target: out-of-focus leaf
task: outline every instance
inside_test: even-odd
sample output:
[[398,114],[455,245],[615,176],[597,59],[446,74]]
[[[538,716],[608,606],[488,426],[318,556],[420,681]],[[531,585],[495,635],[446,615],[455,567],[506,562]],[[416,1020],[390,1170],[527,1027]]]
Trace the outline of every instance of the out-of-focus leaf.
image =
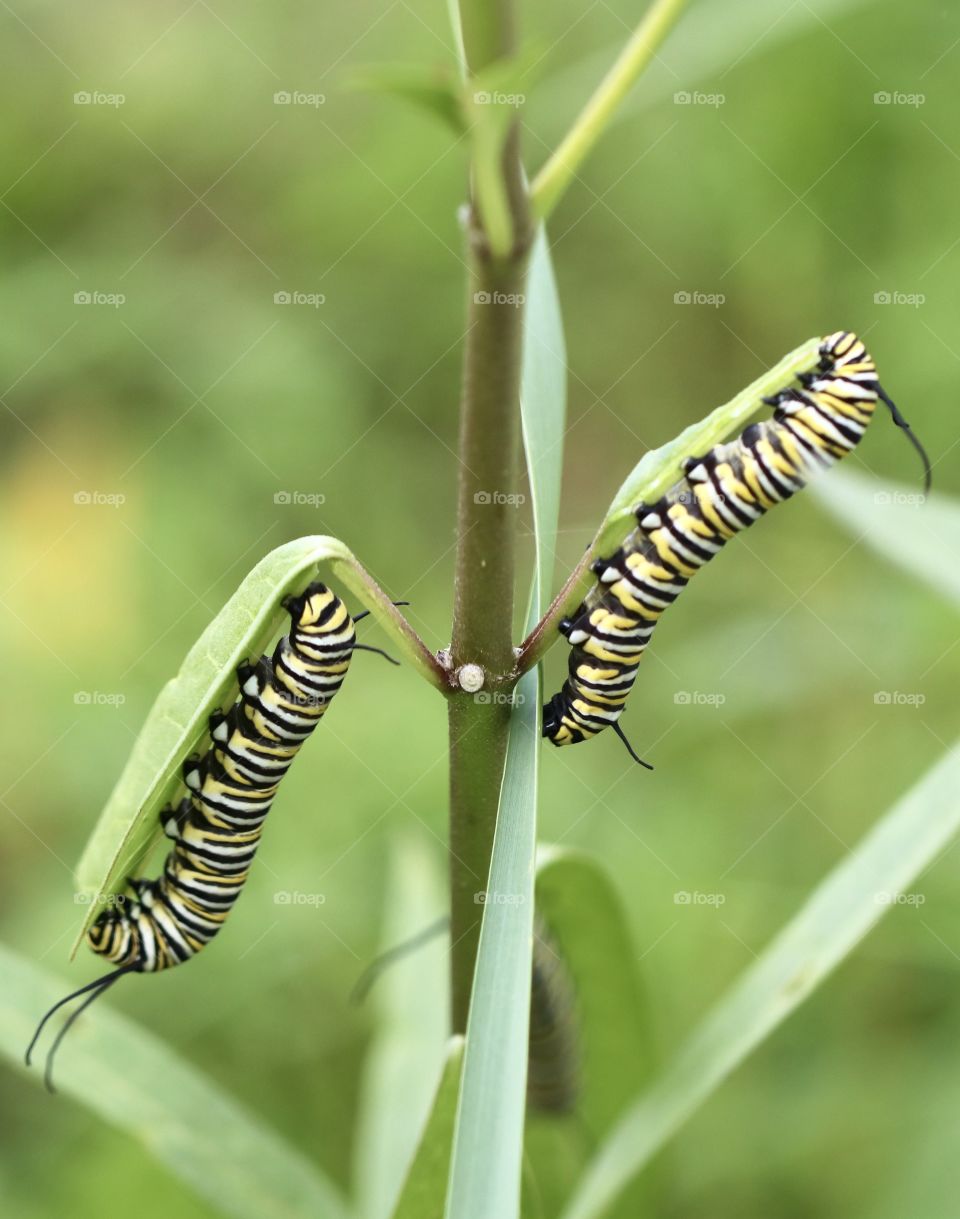
[[[553,847],[538,850],[536,907],[573,983],[575,1002],[572,1014],[579,1048],[580,1096],[571,1117],[540,1116],[528,1110],[526,1148],[537,1198],[545,1213],[557,1215],[594,1149],[652,1073],[654,1056],[648,1010],[636,965],[637,956],[619,899],[603,867],[581,852]],[[619,1200],[613,1215],[635,1219],[645,1211],[650,1185],[645,1181],[634,1183]]]
[[960,746],[955,745],[871,830],[818,887],[805,905],[723,998],[648,1091],[624,1115],[593,1159],[562,1219],[598,1219],[626,1185],[640,1173],[656,1153],[742,1061],[821,984],[893,904],[893,897],[903,891],[936,857],[960,828]]
[[727,437],[740,431],[749,419],[762,408],[762,398],[788,386],[798,373],[815,365],[820,338],[812,338],[787,355],[776,365],[727,402],[662,446],[645,454],[623,482],[606,513],[597,541],[592,550],[601,553],[620,540],[634,525],[633,512],[638,502],[656,500],[682,477],[681,464],[686,458],[704,453]]
[[955,604],[960,603],[960,502],[952,498],[935,495],[926,498],[919,487],[881,482],[852,471],[838,470],[815,483],[812,489],[817,498],[850,530],[879,553],[909,573],[918,577]]
[[128,876],[137,872],[162,834],[157,815],[180,784],[180,764],[205,735],[210,714],[236,699],[236,668],[243,659],[258,656],[273,636],[278,635],[284,612],[279,604],[286,594],[304,587],[316,574],[321,564],[329,564],[334,574],[367,605],[402,650],[433,683],[438,680],[424,649],[402,617],[344,544],[332,537],[310,535],[273,550],[252,571],[189,652],[178,675],[161,690],[136,741],[128,761],[100,817],[77,868],[79,894],[88,901],[85,918],[73,948],[74,954],[105,898],[121,892]]
[[[153,1156],[218,1211],[235,1219],[346,1219],[348,1210],[335,1187],[319,1170],[200,1073],[152,1036],[101,1003],[78,1021],[57,1060],[57,1088],[137,1141]],[[0,945],[0,1049],[12,1064],[22,1066],[24,1052],[40,1015],[66,994],[70,986]],[[40,1084],[43,1072],[35,1067],[30,1075]]]
[[537,573],[536,599],[541,603],[549,597],[557,535],[566,412],[566,353],[560,305],[545,231],[541,227],[534,245],[527,281],[521,392],[521,413],[525,450],[535,526]]
[[[687,17],[671,35],[668,49],[661,55],[668,68],[657,72],[651,69],[621,107],[611,116],[610,126],[641,111],[691,89],[718,73],[726,73],[732,66],[769,52],[797,38],[822,30],[824,23],[867,7],[876,0],[817,0],[816,5],[798,4],[791,0],[739,0],[733,5],[693,4]],[[587,97],[615,59],[622,46],[622,40],[545,79],[535,97],[536,112],[549,130],[561,130],[571,119],[579,99]]]
[[[386,1219],[392,1212],[432,1106],[444,1060],[448,1021],[448,944],[440,937],[387,966],[367,999],[377,1014],[378,1028],[365,1067],[354,1179],[357,1208],[363,1219]],[[395,843],[385,906],[385,923],[381,948],[386,954],[435,923],[446,907],[444,888],[432,854],[421,841],[406,836]],[[441,1187],[438,1206],[441,1211],[445,1189]]]
[[461,85],[459,79],[446,68],[404,64],[382,64],[358,68],[347,77],[350,86],[359,90],[384,93],[399,97],[439,117],[457,136],[465,134],[466,124],[461,98]]
[[450,1039],[446,1061],[427,1124],[392,1219],[442,1219],[445,1201],[463,1058],[464,1039],[458,1036]]

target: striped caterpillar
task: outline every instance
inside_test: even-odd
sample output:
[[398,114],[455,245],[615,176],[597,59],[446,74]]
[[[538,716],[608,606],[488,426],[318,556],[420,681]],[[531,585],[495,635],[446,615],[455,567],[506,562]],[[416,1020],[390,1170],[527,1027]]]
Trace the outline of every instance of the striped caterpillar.
[[163,808],[159,819],[172,845],[157,879],[129,879],[129,897],[102,912],[87,933],[90,948],[117,968],[60,1000],[43,1016],[26,1053],[26,1064],[47,1021],[65,1002],[87,995],[56,1036],[46,1060],[45,1083],[52,1092],[52,1061],[65,1034],[82,1012],[124,974],[165,971],[192,958],[219,932],[244,886],[260,840],[262,828],[282,778],[341,687],[357,645],[354,622],[341,599],[321,583],[311,584],[301,595],[288,597],[282,603],[291,618],[290,631],[279,640],[271,656],[239,667],[240,697],[226,713],[216,713],[210,720],[211,745],[203,757],[186,760],[182,772],[187,792],[176,808]]
[[763,400],[775,408],[771,419],[753,423],[737,438],[683,464],[684,475],[657,503],[636,506],[637,526],[614,555],[596,560],[592,569],[600,579],[575,612],[558,626],[572,648],[564,686],[543,707],[543,735],[558,747],[583,742],[611,725],[636,761],[650,767],[634,753],[618,722],[636,676],[637,668],[660,616],[676,600],[692,576],[733,537],[802,488],[813,474],[848,455],[860,441],[880,399],[923,457],[928,491],[931,471],[926,453],[878,381],[874,363],[860,338],[841,330],[821,340],[818,365],[796,377],[798,382]]

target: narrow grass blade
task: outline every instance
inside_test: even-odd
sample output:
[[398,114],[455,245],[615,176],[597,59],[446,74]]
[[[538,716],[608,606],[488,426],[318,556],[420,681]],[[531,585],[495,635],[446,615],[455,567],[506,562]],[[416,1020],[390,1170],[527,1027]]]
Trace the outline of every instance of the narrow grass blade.
[[[363,1219],[387,1219],[393,1210],[431,1109],[447,1051],[448,943],[440,936],[387,965],[364,1002],[377,1016],[377,1028],[365,1065],[354,1177],[357,1209]],[[446,909],[444,886],[434,854],[418,839],[403,836],[395,842],[390,861],[381,951],[387,953],[435,925]],[[440,1210],[446,1189],[440,1188]]]
[[549,597],[555,552],[558,523],[566,413],[566,352],[558,295],[545,231],[541,228],[535,242],[528,274],[521,393],[521,414],[529,483],[531,488],[536,544],[538,617],[541,603]]
[[960,604],[960,505],[960,501],[936,494],[926,499],[919,487],[881,482],[852,471],[836,470],[827,478],[817,481],[811,490],[835,517],[863,542],[910,574],[918,577],[947,599]]
[[533,877],[539,746],[538,721],[540,698],[539,672],[534,669],[521,680],[515,691],[489,881],[487,885],[477,964],[467,1030],[467,1039],[446,1209],[447,1219],[515,1219],[518,1215],[525,1100],[526,1064],[532,951]]
[[[221,1214],[237,1219],[347,1219],[348,1209],[332,1183],[293,1148],[194,1068],[129,1020],[102,1005],[81,1017],[56,1064],[58,1089],[134,1139]],[[22,1067],[25,1048],[41,1014],[71,989],[66,982],[0,946],[0,1049],[13,1065]],[[35,1068],[28,1074],[41,1086],[42,1070]]]
[[443,1073],[435,1095],[428,1122],[406,1180],[393,1219],[442,1219],[444,1208],[462,1067],[464,1044],[463,1037],[453,1037],[449,1043]]
[[[526,1153],[533,1193],[544,1213],[557,1216],[593,1151],[653,1073],[656,1061],[649,1009],[623,907],[603,865],[581,852],[557,847],[538,848],[535,909],[546,926],[552,949],[559,953],[573,986],[574,1000],[571,1016],[578,1053],[573,1077],[579,1079],[577,1104],[569,1116],[527,1114]],[[649,1212],[651,1187],[648,1180],[634,1183],[617,1202],[616,1216],[632,1219]]]

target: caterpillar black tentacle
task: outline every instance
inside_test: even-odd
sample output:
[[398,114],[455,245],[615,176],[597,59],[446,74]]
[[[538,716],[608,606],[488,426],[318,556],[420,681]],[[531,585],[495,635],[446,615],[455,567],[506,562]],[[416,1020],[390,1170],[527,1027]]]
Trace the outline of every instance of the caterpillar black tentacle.
[[738,438],[682,463],[684,476],[657,503],[636,506],[637,527],[614,554],[591,565],[599,580],[576,611],[558,627],[571,645],[567,680],[543,708],[543,735],[557,746],[576,744],[612,725],[639,762],[617,724],[635,679],[637,668],[660,616],[677,598],[691,579],[733,536],[803,488],[814,473],[835,463],[856,448],[881,400],[923,459],[926,489],[931,481],[930,462],[925,450],[878,381],[874,361],[857,335],[841,330],[821,340],[817,366],[798,375],[796,382],[763,400],[774,408],[773,418],[750,424]]
[[203,756],[193,755],[183,762],[182,774],[187,793],[175,807],[164,807],[158,818],[172,844],[159,878],[128,881],[129,894],[102,912],[87,933],[88,945],[117,968],[61,1000],[44,1015],[26,1053],[27,1065],[42,1030],[53,1013],[70,1000],[88,994],[57,1035],[46,1058],[45,1081],[52,1092],[52,1060],[64,1036],[81,1012],[124,974],[162,971],[189,960],[217,935],[242,890],[279,783],[342,685],[356,644],[354,622],[341,599],[320,583],[311,584],[302,594],[285,598],[282,604],[292,617],[289,632],[280,639],[271,655],[238,668],[239,697],[229,710],[210,717],[210,746]]

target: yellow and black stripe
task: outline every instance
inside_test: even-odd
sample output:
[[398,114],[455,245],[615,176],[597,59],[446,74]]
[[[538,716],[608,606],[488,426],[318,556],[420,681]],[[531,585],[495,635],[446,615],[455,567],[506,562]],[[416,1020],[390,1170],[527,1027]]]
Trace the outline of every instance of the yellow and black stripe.
[[558,746],[580,743],[611,725],[623,737],[617,722],[634,682],[640,660],[661,615],[674,602],[693,575],[735,535],[802,488],[816,471],[832,465],[853,450],[864,434],[879,399],[884,401],[923,457],[929,488],[929,464],[926,454],[878,382],[874,363],[861,340],[850,332],[838,332],[822,339],[817,366],[797,377],[797,383],[764,400],[774,407],[773,418],[752,424],[737,438],[683,464],[684,476],[657,502],[636,507],[637,526],[616,553],[593,564],[599,580],[575,613],[558,627],[572,646],[565,685],[543,708],[543,735]]
[[240,668],[240,698],[228,712],[211,718],[211,746],[202,759],[189,759],[183,769],[188,794],[175,811],[169,807],[160,814],[165,832],[174,842],[160,877],[130,882],[132,897],[124,909],[107,909],[90,928],[88,942],[92,950],[117,965],[152,973],[184,962],[206,945],[219,931],[243,887],[280,780],[340,689],[356,643],[354,624],[342,600],[322,584],[313,584],[301,595],[283,602],[291,617],[291,631],[278,642],[272,657]]
[[26,1063],[46,1022],[61,1005],[80,995],[88,995],[58,1033],[48,1053],[45,1080],[52,1092],[52,1061],[62,1038],[84,1009],[124,974],[162,971],[190,959],[218,933],[242,890],[260,840],[262,827],[284,774],[340,689],[357,644],[353,620],[342,600],[321,583],[313,583],[300,595],[287,598],[282,604],[292,617],[289,633],[279,640],[271,656],[239,668],[240,696],[228,712],[212,716],[210,726],[211,743],[204,757],[188,759],[182,770],[187,793],[176,808],[164,808],[159,818],[173,844],[158,878],[129,880],[129,896],[97,917],[86,938],[92,950],[117,968],[60,1001],[42,1019],[26,1053]]

